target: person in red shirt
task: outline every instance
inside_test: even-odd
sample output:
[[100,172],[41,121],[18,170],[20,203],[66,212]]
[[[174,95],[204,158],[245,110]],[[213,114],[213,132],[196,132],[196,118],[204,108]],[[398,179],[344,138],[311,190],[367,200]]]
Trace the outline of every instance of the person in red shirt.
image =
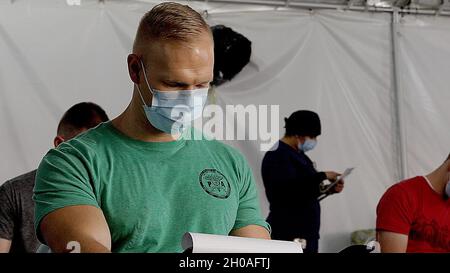
[[381,252],[450,252],[450,153],[445,162],[434,171],[426,176],[418,176],[401,182],[394,185],[388,189],[379,202],[377,209],[377,219],[376,223],[377,237],[381,247]]

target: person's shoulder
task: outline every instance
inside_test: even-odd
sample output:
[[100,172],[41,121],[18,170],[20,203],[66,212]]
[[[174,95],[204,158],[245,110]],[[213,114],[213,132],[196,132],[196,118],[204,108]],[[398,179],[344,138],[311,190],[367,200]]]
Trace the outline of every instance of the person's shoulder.
[[61,143],[59,146],[51,150],[62,152],[69,153],[73,152],[85,154],[95,154],[96,150],[105,143],[106,136],[109,132],[108,126],[110,126],[109,123],[102,123],[97,126],[86,131],[67,141]]
[[8,180],[3,183],[0,187],[0,188],[4,189],[8,189],[12,191],[21,190],[29,187],[33,187],[34,185],[36,174],[36,170],[34,170],[27,173],[18,176]]
[[108,128],[112,125],[108,122],[107,122],[99,124],[99,125],[84,132],[66,142],[64,142],[61,144],[67,143],[65,144],[77,145],[92,146],[96,146],[102,143],[103,143],[104,137],[109,134],[110,134],[110,129]]
[[418,176],[407,179],[406,179],[397,183],[390,187],[394,190],[400,191],[415,192],[420,192],[426,184],[426,179],[422,176]]
[[291,155],[290,151],[286,149],[285,145],[283,142],[279,141],[274,144],[274,145],[271,149],[265,152],[263,159],[263,161],[275,161],[279,162],[290,157]]
[[103,123],[96,127],[88,130],[69,140],[63,142],[56,147],[49,150],[40,162],[36,177],[40,177],[43,169],[47,170],[55,170],[52,166],[57,165],[61,168],[61,164],[67,166],[67,164],[72,166],[76,165],[85,164],[94,160],[97,156],[103,144],[102,137],[105,134],[104,131],[105,124]]
[[383,197],[398,198],[411,198],[418,194],[423,190],[424,182],[426,182],[423,177],[419,176],[415,177],[400,181],[400,182],[396,183],[388,188],[383,196]]

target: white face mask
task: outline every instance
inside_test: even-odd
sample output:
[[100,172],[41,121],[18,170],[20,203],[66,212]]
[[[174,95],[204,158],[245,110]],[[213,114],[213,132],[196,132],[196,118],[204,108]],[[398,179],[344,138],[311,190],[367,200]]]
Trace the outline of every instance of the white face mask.
[[152,88],[149,83],[146,74],[144,65],[141,59],[141,63],[146,84],[153,96],[151,106],[148,106],[145,102],[138,85],[136,85],[137,88],[142,101],[145,113],[148,120],[153,126],[162,131],[169,134],[175,135],[183,132],[191,123],[194,120],[201,117],[203,108],[206,102],[208,93],[208,88],[192,90],[164,91],[160,91]]
[[314,139],[306,139],[303,144],[300,141],[298,144],[298,149],[306,153],[307,152],[315,148],[317,141]]

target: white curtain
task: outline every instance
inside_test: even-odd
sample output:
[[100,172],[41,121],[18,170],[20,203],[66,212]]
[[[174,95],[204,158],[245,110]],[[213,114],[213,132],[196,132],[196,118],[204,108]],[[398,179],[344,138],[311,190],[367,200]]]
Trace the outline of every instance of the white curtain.
[[[446,46],[450,40],[449,18],[406,16],[400,21],[398,29],[398,72],[403,138],[408,153],[399,155],[397,128],[391,34],[391,14],[377,13],[326,11],[275,10],[265,7],[190,2],[196,9],[209,11],[207,19],[211,25],[222,24],[231,27],[252,40],[252,62],[232,81],[216,89],[214,99],[218,104],[267,105],[279,105],[280,137],[284,132],[284,117],[299,109],[309,109],[318,112],[322,119],[323,133],[319,138],[319,145],[310,155],[320,169],[342,171],[347,167],[357,167],[348,179],[344,193],[326,198],[322,203],[322,220],[320,252],[336,252],[350,244],[350,233],[356,229],[374,228],[376,204],[386,188],[401,178],[399,157],[406,158],[408,175],[421,174],[436,165],[449,152],[450,132],[446,127],[450,116],[449,104],[450,96],[446,83],[450,50]],[[124,110],[131,97],[132,85],[128,77],[126,62],[140,17],[157,2],[111,1],[101,4],[91,0],[81,1],[81,6],[70,6],[64,1],[49,0],[23,1],[0,1],[0,182],[35,168],[52,143],[58,121],[67,108],[80,101],[92,101],[101,105],[112,118]],[[258,141],[228,141],[241,150],[252,166],[260,191],[261,203],[265,217],[268,209],[260,174],[260,163],[264,153],[260,151]]]
[[397,36],[399,51],[399,83],[404,136],[403,140],[406,147],[405,157],[407,169],[407,176],[421,175],[429,172],[441,164],[447,157],[450,152],[450,86],[449,82],[450,72],[450,18],[446,17],[408,15],[401,18],[399,24]]
[[116,7],[112,5],[99,6],[96,1],[86,2],[80,6],[69,6],[63,1],[15,1],[12,5],[8,0],[0,3],[0,137],[1,141],[0,148],[1,154],[0,177],[1,181],[37,167],[40,160],[47,150],[52,147],[58,122],[65,110],[74,104],[83,101],[92,101],[101,105],[112,118],[128,105],[131,85],[127,78],[126,56],[130,49],[135,26],[143,12],[137,13],[130,12],[125,21],[123,17],[113,14]]
[[[375,227],[375,206],[387,186],[393,183],[397,174],[396,157],[394,153],[394,124],[390,20],[389,14],[375,14],[327,11],[316,12],[268,11],[268,12],[220,14],[210,16],[210,23],[228,25],[248,37],[253,43],[252,62],[235,79],[217,90],[216,94],[224,104],[280,104],[280,135],[284,133],[284,118],[299,109],[309,109],[318,112],[322,119],[323,135],[319,137],[319,145],[310,155],[320,170],[334,170],[341,172],[348,167],[356,167],[355,172],[348,178],[346,190],[341,194],[330,197],[322,202],[322,222],[320,251],[335,252],[350,244],[350,233],[355,230]],[[257,181],[262,186],[260,165],[263,155],[258,145],[250,145],[246,142],[237,142],[237,146],[245,153],[253,168]],[[266,213],[268,206],[261,186],[261,199]],[[296,217],[293,210],[292,217]]]

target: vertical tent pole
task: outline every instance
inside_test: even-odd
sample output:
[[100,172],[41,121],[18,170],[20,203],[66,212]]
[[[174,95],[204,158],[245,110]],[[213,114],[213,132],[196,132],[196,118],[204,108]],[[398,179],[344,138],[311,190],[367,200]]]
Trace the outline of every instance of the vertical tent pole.
[[395,137],[394,152],[396,156],[398,169],[397,176],[397,181],[403,180],[407,177],[408,173],[406,155],[406,127],[404,126],[403,111],[403,90],[401,84],[399,62],[398,38],[399,36],[398,27],[400,16],[399,9],[395,7],[392,13],[391,30],[392,56],[393,84],[394,84],[393,97],[394,101],[393,102],[395,117],[394,115]]

